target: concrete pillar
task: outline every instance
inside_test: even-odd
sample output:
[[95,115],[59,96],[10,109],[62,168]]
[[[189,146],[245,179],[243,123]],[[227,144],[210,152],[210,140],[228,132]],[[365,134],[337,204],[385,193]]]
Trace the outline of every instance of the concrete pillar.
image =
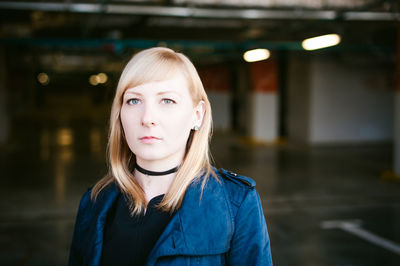
[[310,56],[306,52],[293,51],[289,53],[288,73],[287,100],[288,109],[287,119],[288,139],[293,142],[306,145],[310,143],[311,113],[311,91],[312,83],[311,76],[312,78]]
[[[395,110],[394,119],[394,171],[396,176],[400,176],[400,23],[398,26],[398,30],[397,55],[397,69],[396,80],[395,101],[395,105],[394,112]],[[399,7],[400,5],[400,0],[399,2]]]
[[279,108],[278,91],[277,65],[275,60],[271,59],[248,64],[249,65],[249,73],[251,88],[250,106],[251,110],[250,125],[250,135],[255,141],[259,141],[265,143],[271,143],[277,141],[278,135],[278,112]]
[[396,176],[400,176],[400,89],[396,89],[398,90],[395,93],[395,105],[394,128],[395,132],[394,137],[394,171],[396,175]]
[[231,99],[231,75],[229,69],[227,65],[216,65],[200,69],[199,74],[201,77],[203,84],[206,91],[212,108],[213,124],[213,129],[221,131],[225,131],[230,129],[231,115],[230,103]]
[[7,141],[9,128],[8,124],[8,120],[6,106],[7,93],[6,84],[6,76],[5,55],[4,48],[0,46],[0,145],[3,145]]
[[233,88],[232,99],[232,115],[233,129],[238,133],[243,136],[248,136],[250,130],[248,125],[250,116],[249,105],[250,103],[248,71],[247,64],[248,63],[242,62],[235,65],[233,73],[233,83],[232,90]]

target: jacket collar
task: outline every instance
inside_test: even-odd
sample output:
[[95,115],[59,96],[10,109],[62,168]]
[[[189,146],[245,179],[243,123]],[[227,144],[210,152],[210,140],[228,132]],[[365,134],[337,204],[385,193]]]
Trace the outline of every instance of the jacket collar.
[[[181,206],[172,218],[155,245],[148,257],[147,265],[153,265],[159,257],[171,255],[207,255],[225,253],[229,248],[230,240],[233,234],[233,221],[231,208],[223,185],[212,176],[209,177],[204,189],[203,193],[201,193],[201,182],[205,176],[191,183],[187,189]],[[91,237],[93,245],[89,251],[88,254],[92,261],[91,265],[99,265],[101,256],[104,227],[108,211],[110,210],[120,192],[119,188],[115,184],[111,184],[98,200],[93,208],[93,214],[97,216],[95,228],[97,233]]]
[[170,255],[203,255],[220,254],[228,251],[233,233],[233,221],[231,208],[224,187],[214,178],[210,176],[202,194],[201,191],[201,183],[202,179],[191,184],[188,188],[184,197],[181,207],[176,213],[156,243],[148,258],[147,265],[153,265],[159,257]]
[[100,265],[103,242],[104,229],[106,221],[107,215],[111,208],[115,202],[120,192],[119,188],[113,183],[106,188],[103,192],[99,194],[96,200],[94,205],[92,205],[90,210],[87,211],[92,215],[89,219],[95,223],[89,227],[91,231],[88,236],[88,240],[84,239],[84,241],[89,241],[88,252],[86,253],[88,257],[86,258],[90,261],[87,265]]

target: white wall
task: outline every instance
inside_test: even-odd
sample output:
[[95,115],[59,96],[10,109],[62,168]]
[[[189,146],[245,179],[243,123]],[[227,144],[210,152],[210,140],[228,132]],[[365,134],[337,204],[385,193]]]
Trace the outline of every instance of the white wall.
[[394,104],[393,99],[394,91],[389,88],[387,80],[390,74],[373,56],[361,55],[337,55],[318,53],[293,53],[290,57],[289,67],[288,97],[288,127],[289,139],[315,144],[345,143],[385,141],[393,140],[393,122]]
[[253,92],[251,99],[252,116],[251,126],[252,124],[251,132],[251,136],[257,140],[268,142],[272,142],[276,140],[278,131],[278,97],[276,92]]
[[374,64],[373,58],[354,58],[354,61],[348,59],[344,61],[326,56],[313,57],[311,68],[312,78],[311,84],[310,139],[310,143],[345,142],[384,141],[393,139],[393,91],[388,89],[386,84],[387,76],[386,72],[379,67],[379,64]]

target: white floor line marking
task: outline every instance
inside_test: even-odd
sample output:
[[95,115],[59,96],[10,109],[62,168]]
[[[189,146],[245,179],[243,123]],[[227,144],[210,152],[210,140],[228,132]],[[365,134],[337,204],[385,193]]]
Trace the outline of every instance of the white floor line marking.
[[380,246],[397,254],[400,255],[400,245],[392,241],[385,239],[374,234],[366,230],[361,228],[360,223],[361,225],[361,220],[336,220],[332,221],[325,221],[321,223],[321,228],[326,229],[331,229],[338,228],[355,235],[359,237],[376,245]]

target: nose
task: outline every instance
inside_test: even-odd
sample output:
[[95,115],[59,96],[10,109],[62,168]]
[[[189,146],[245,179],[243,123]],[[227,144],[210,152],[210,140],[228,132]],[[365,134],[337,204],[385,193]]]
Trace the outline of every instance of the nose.
[[155,108],[148,104],[145,104],[143,107],[143,111],[141,121],[141,125],[147,127],[155,126],[156,125],[155,114]]

